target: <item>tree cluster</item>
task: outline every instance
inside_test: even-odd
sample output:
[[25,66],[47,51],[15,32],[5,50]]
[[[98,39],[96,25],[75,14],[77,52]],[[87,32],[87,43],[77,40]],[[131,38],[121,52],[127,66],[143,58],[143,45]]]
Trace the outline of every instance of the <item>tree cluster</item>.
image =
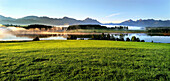
[[107,29],[107,27],[106,26],[96,25],[72,25],[68,27],[67,30],[71,30],[80,29]]
[[6,27],[22,27],[20,25],[8,24],[2,24]]
[[108,29],[115,29],[119,30],[123,29],[124,30],[128,30],[128,25],[127,27],[125,26],[114,26],[116,27],[112,27]]
[[30,25],[27,27],[23,27],[26,29],[32,29],[39,28],[41,31],[41,28],[45,28],[46,30],[52,28],[52,26],[43,25],[35,24],[34,25]]
[[90,38],[92,40],[107,40],[120,41],[128,41],[141,42],[146,42],[144,40],[140,40],[138,37],[137,39],[134,35],[130,40],[130,38],[126,38],[126,40],[124,40],[124,35],[122,34],[120,34],[119,38],[115,38],[113,35],[107,34],[102,33],[101,35],[72,35],[68,36],[68,38],[66,39],[71,40],[76,40],[78,38],[82,38],[80,39],[86,38]]
[[149,33],[170,33],[170,27],[148,27],[145,29],[147,29]]

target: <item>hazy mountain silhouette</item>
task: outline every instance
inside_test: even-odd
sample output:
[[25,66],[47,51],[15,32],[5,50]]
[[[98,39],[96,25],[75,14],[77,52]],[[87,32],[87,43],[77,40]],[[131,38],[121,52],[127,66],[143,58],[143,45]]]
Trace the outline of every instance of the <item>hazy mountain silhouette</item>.
[[1,15],[0,16],[0,20],[13,20],[13,18],[9,17],[5,17]]
[[170,27],[170,20],[157,20],[151,19],[143,20],[141,19],[134,21],[130,19],[130,20],[125,21],[121,23],[108,23],[104,25],[123,25],[134,26],[147,27]]
[[23,25],[31,24],[40,24],[55,25],[70,25],[85,24],[102,24],[96,20],[89,18],[88,18],[84,20],[78,20],[71,18],[67,17],[59,18],[50,18],[45,16],[41,17],[33,16],[27,16],[22,18],[16,19],[9,17],[5,17],[1,15],[0,16],[0,24],[25,24]]
[[[5,17],[1,15],[0,16],[0,24],[17,24],[22,25],[22,24],[26,25],[31,24],[39,24],[54,25],[72,25],[87,24],[101,24],[100,22],[94,19],[88,18],[87,18],[84,20],[77,20],[73,18],[66,17],[60,18],[50,18],[45,16],[41,17],[35,16],[28,16],[21,18],[17,19],[9,17]],[[130,19],[130,20],[125,21],[121,23],[107,23],[103,25],[124,25],[133,26],[148,27],[170,27],[170,20],[156,20],[152,19],[142,20],[142,19],[134,21]]]

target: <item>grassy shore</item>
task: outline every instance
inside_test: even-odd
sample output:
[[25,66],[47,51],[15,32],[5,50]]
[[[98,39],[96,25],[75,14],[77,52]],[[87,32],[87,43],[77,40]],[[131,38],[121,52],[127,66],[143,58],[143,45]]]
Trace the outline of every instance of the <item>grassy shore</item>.
[[9,81],[28,80],[45,80],[43,81],[52,80],[60,81],[63,80],[126,80],[130,81],[134,80],[138,81],[149,80],[157,80],[166,81],[170,80],[170,64],[169,60],[170,52],[170,44],[153,43],[135,42],[121,42],[115,41],[93,40],[65,40],[61,41],[47,41],[25,42],[8,42],[0,43],[0,81],[11,80]]
[[71,33],[147,33],[147,31],[145,30],[120,30],[106,29],[78,29],[76,30],[69,30],[66,32]]

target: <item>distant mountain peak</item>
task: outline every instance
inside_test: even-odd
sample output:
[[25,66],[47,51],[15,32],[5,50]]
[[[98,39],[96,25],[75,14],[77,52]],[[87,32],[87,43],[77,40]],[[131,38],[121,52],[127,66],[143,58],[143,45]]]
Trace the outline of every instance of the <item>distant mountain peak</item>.
[[84,20],[96,20],[94,19],[93,19],[88,17]]
[[66,17],[60,18],[50,18],[46,16],[39,17],[37,16],[27,16],[22,18],[11,20],[8,18],[0,15],[0,20],[1,20],[0,24],[20,24],[20,25],[24,24],[25,25],[38,23],[36,24],[40,23],[41,24],[58,25],[62,25],[67,24],[71,25],[78,24],[99,24],[101,23],[96,20],[89,18],[84,19],[86,20],[77,20],[73,18]]
[[42,16],[42,18],[50,18],[47,16]]
[[134,20],[130,19],[126,21],[131,22]]
[[65,16],[64,15],[63,19],[71,19],[69,17]]
[[148,19],[146,20],[153,21],[157,21],[153,19]]
[[40,18],[37,16],[28,16],[24,17],[19,19],[31,19]]
[[31,15],[29,16],[24,16],[27,17],[39,17],[37,16]]
[[0,20],[13,20],[15,18],[7,17],[0,15]]
[[0,15],[0,17],[5,17],[1,15]]
[[148,19],[143,20],[141,19],[134,21],[130,19],[130,20],[125,21],[119,24],[122,25],[135,26],[149,27],[166,27],[170,26],[170,21],[168,20],[163,20],[165,21],[160,20]]
[[142,19],[139,19],[139,21],[142,21]]

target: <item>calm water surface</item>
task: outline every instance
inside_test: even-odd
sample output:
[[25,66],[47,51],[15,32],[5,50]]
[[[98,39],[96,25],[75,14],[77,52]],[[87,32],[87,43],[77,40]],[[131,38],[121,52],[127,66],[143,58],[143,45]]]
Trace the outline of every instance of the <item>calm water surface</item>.
[[[128,36],[131,40],[132,36],[137,36],[135,37],[140,38],[140,40],[145,40],[145,42],[151,42],[151,41],[159,43],[170,43],[170,36],[148,36],[147,34],[143,33],[130,33],[132,34],[128,34],[124,36],[125,41]],[[22,36],[23,37],[18,37],[14,35],[6,35],[5,37],[1,38],[0,37],[0,41],[17,41],[28,40],[32,40],[34,39],[26,36],[24,37]],[[52,37],[48,37],[40,38],[40,40],[66,40],[68,39],[62,36],[50,36]],[[115,38],[119,38],[119,36],[114,35]]]
[[[145,40],[145,42],[151,42],[151,41],[159,43],[170,43],[170,36],[150,36],[144,33],[128,33],[130,34],[126,34],[124,37],[125,41],[128,36],[131,40],[132,35],[133,36],[137,36],[135,37],[140,38],[140,40]],[[10,34],[10,32],[5,29],[1,27],[0,28],[0,41],[19,41],[30,40],[34,40],[32,39],[36,36],[33,37],[29,36],[23,36],[25,35],[21,36],[16,36],[12,34]],[[47,37],[41,37],[40,40],[67,40],[67,38],[63,36],[51,36]],[[119,35],[117,35],[113,34],[113,35],[115,38],[119,38]],[[141,29],[143,28],[138,28]],[[87,38],[86,39],[87,41]]]

